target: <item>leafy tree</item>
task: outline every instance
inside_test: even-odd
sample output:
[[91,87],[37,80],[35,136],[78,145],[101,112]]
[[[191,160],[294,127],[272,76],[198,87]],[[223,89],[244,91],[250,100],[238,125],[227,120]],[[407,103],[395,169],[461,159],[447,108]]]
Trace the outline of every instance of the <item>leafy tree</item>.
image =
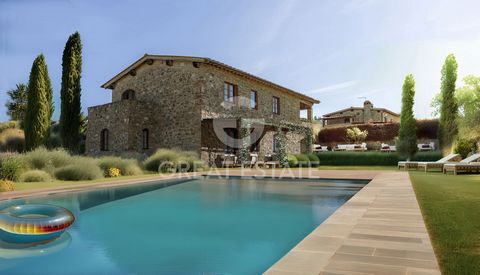
[[401,112],[399,134],[396,146],[397,146],[397,150],[400,155],[409,159],[414,156],[417,150],[416,122],[414,117],[413,110],[415,91],[415,81],[413,76],[414,75],[410,74],[406,76],[402,89],[402,107]]
[[75,32],[68,39],[64,49],[62,61],[62,73],[61,96],[60,134],[63,147],[72,152],[79,152],[81,136],[81,104],[80,100],[81,94],[81,82],[80,84],[82,65],[82,46],[79,32]]
[[7,109],[7,115],[13,120],[23,122],[27,106],[27,94],[28,86],[22,83],[17,84],[15,89],[7,91],[7,94],[10,98],[5,105]]
[[458,110],[458,106],[455,97],[455,84],[457,77],[457,63],[453,54],[449,54],[446,59],[442,69],[441,86],[441,104],[440,109],[439,130],[438,134],[440,146],[443,150],[448,150],[455,138],[458,132],[457,122]]
[[354,128],[350,128],[346,129],[346,134],[347,140],[348,140],[357,144],[358,143],[365,141],[368,135],[368,131],[366,130],[363,131],[361,130],[357,127],[352,127]]
[[27,106],[27,110],[25,114],[24,128],[25,132],[25,142],[26,150],[31,150],[41,146],[45,145],[50,133],[50,124],[53,111],[53,104],[52,100],[53,94],[47,67],[43,54],[41,54],[34,60],[30,74],[28,87]]

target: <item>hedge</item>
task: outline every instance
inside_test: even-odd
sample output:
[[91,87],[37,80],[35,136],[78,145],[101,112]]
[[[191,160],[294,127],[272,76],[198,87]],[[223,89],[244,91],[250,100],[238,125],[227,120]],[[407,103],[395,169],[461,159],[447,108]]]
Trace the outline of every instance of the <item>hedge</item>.
[[[365,166],[369,165],[388,166],[395,166],[398,162],[403,160],[395,153],[371,152],[322,152],[317,154],[320,159],[320,165],[346,165]],[[416,154],[412,160],[413,161],[435,161],[443,157],[440,151],[433,152],[421,152]]]
[[[368,135],[365,141],[382,141],[386,142],[394,140],[397,135],[398,137],[399,123],[383,123],[381,124],[361,124],[330,128],[324,128],[319,132],[317,140],[318,143],[338,142],[345,142],[347,128],[357,127],[361,130],[368,130]],[[417,139],[437,139],[438,120],[417,120],[416,127],[417,125]]]

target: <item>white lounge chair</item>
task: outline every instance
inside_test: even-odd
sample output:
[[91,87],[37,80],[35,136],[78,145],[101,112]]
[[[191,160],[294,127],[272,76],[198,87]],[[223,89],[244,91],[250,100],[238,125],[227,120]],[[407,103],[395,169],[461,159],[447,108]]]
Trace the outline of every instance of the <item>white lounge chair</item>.
[[367,148],[366,143],[361,143],[363,144],[337,144],[333,150],[334,151],[367,151]]
[[448,155],[447,157],[449,157],[447,161],[442,161],[443,159],[433,162],[418,162],[417,170],[418,169],[424,169],[425,172],[428,172],[429,169],[432,169],[439,168],[442,172],[444,164],[455,162],[457,162],[461,160],[461,156],[458,154],[450,154],[452,155],[451,159]]
[[[407,170],[413,168],[417,169],[420,162],[416,161],[402,161],[398,162],[398,169],[404,168],[402,169]],[[451,161],[456,158],[458,158],[458,154],[450,154],[436,161],[435,163],[445,163]]]
[[435,150],[435,146],[434,142],[430,142],[430,143],[421,144],[417,144],[418,150],[422,152],[429,151],[433,151]]
[[480,173],[480,162],[476,162],[480,160],[480,154],[476,153],[469,157],[468,157],[461,161],[457,163],[452,163],[444,164],[443,167],[443,173],[445,174],[448,172],[453,172],[454,175],[457,175],[458,172],[465,172]]
[[394,152],[396,151],[396,147],[395,145],[391,145],[383,143],[382,142],[380,151],[383,152]]
[[314,144],[313,152],[327,152],[328,150],[328,146],[318,145],[320,144]]

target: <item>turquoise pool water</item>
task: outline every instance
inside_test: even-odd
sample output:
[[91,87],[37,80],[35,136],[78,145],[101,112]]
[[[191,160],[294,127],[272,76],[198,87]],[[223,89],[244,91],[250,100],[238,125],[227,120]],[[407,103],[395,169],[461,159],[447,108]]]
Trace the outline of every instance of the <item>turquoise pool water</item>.
[[0,274],[260,274],[277,261],[353,195],[365,185],[366,181],[329,180],[227,179],[211,178],[180,182],[146,184],[127,187],[66,194],[0,203],[0,208],[13,203],[46,203],[64,206],[75,214],[76,222],[62,237],[49,244],[28,248],[19,248],[0,243]]

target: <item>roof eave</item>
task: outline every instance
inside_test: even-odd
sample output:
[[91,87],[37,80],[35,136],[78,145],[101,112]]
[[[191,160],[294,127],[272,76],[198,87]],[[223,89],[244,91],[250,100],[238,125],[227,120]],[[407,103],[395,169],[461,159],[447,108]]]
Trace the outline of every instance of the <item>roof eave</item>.
[[207,58],[187,56],[176,56],[154,55],[144,54],[142,57],[126,68],[112,78],[101,86],[101,88],[108,89],[113,89],[113,85],[118,81],[125,75],[132,70],[140,66],[149,59],[164,60],[172,59],[179,60],[197,61],[232,71],[233,72],[253,79],[262,82],[262,83],[276,88],[284,91],[302,99],[312,104],[319,104],[321,101],[300,93],[279,85],[259,77],[238,69],[226,64]]

